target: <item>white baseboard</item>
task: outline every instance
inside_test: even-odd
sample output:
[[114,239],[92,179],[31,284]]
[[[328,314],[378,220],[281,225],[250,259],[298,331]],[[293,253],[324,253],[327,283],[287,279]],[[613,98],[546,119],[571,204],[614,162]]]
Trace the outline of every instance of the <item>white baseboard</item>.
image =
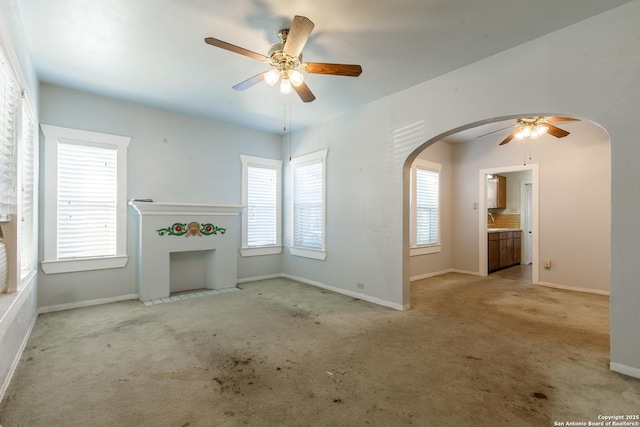
[[245,278],[241,278],[237,279],[237,284],[245,283],[255,281],[279,278],[283,277],[283,275],[279,273],[275,273],[275,274],[264,275]]
[[28,341],[38,318],[36,314],[34,317],[22,342],[2,385],[0,387],[0,401],[2,401],[17,367],[22,356],[23,352],[26,347]]
[[138,299],[139,298],[138,294],[127,294],[129,295],[124,295],[113,297],[81,301],[77,302],[52,305],[37,308],[39,314],[51,312],[61,311],[70,309],[86,307],[128,300]]
[[538,285],[546,287],[558,289],[571,291],[578,292],[595,294],[608,296],[611,294],[607,291],[593,289],[576,287],[558,284],[547,282],[539,282]]
[[323,283],[314,281],[299,277],[286,274],[282,274],[283,277],[303,283],[329,290],[338,293],[380,305],[398,310],[408,310],[410,307],[409,303],[405,305],[394,303],[364,294],[330,286]]
[[640,379],[640,369],[638,368],[631,367],[617,363],[613,362],[610,362],[610,370],[632,377]]
[[456,269],[450,268],[452,269],[446,269],[441,271],[429,273],[424,274],[410,277],[411,282],[419,280],[437,276],[448,273],[456,273],[472,275],[476,276],[480,276],[480,272],[475,272]]
[[410,277],[410,282],[416,281],[441,275],[452,271],[451,269],[447,269],[441,271],[423,274],[415,276]]

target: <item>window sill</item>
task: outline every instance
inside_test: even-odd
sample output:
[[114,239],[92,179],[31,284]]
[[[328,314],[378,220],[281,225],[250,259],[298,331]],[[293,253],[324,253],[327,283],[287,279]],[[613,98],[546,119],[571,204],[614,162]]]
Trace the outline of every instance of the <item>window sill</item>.
[[439,244],[435,245],[431,245],[419,246],[411,247],[410,250],[410,257],[430,254],[439,253],[441,252],[441,246],[442,245]]
[[41,264],[42,271],[46,274],[52,274],[96,270],[118,268],[126,266],[129,257],[125,255],[123,256],[118,256],[99,258],[89,258],[68,260],[42,261]]
[[310,258],[325,261],[327,255],[326,251],[321,250],[309,249],[305,249],[297,247],[291,247],[290,250],[291,255],[296,256]]
[[240,252],[242,257],[247,257],[267,255],[280,254],[282,251],[282,245],[276,245],[272,246],[248,247],[241,248]]

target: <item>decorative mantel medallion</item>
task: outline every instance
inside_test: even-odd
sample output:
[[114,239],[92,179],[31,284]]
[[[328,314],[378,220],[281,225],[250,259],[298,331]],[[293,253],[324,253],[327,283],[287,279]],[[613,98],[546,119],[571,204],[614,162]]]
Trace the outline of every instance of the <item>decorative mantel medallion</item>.
[[160,236],[168,235],[175,236],[181,236],[185,235],[185,237],[194,236],[200,236],[198,237],[220,234],[225,234],[226,228],[219,227],[209,223],[201,223],[194,221],[187,223],[174,223],[172,226],[156,230]]

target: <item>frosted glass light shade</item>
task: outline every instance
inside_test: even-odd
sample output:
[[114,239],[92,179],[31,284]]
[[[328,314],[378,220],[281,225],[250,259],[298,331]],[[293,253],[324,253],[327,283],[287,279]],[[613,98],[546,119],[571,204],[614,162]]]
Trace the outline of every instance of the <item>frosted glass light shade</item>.
[[531,134],[531,138],[535,138],[534,139],[539,137],[546,133],[548,130],[548,128],[546,126],[542,125],[537,125],[533,130]]
[[287,78],[282,78],[280,86],[280,92],[283,94],[290,94],[292,91],[292,86],[291,81]]
[[300,71],[296,70],[291,70],[288,72],[288,76],[291,83],[295,86],[299,86],[303,82],[304,78],[303,74]]
[[265,81],[268,85],[273,86],[278,80],[280,76],[280,74],[277,69],[273,69],[264,74],[264,79]]

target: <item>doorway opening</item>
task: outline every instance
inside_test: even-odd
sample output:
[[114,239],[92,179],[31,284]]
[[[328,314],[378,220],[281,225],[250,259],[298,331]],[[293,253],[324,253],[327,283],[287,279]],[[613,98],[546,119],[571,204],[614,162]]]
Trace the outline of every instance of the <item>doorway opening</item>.
[[479,170],[480,178],[478,217],[479,225],[479,257],[480,275],[513,278],[534,283],[539,283],[538,270],[538,193],[539,171],[537,163]]

